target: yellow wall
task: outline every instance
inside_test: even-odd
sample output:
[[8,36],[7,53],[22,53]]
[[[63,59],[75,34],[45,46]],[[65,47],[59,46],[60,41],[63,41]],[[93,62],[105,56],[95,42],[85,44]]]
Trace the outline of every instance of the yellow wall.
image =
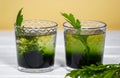
[[62,28],[62,24],[65,20],[64,19],[60,14],[60,12],[72,13],[77,17],[80,19],[87,19],[98,20],[106,22],[108,26],[106,27],[110,30],[120,30],[120,0],[0,0],[0,30],[13,30],[13,25],[16,19],[16,16],[20,8],[24,7],[23,11],[24,17],[26,20],[29,19],[43,19],[56,21],[59,25],[60,30]]

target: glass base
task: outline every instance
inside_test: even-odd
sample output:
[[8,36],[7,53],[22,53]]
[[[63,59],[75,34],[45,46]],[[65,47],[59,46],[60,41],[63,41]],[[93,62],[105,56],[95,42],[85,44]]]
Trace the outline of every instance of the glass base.
[[78,68],[73,68],[66,66],[66,70],[69,71],[76,70]]
[[37,69],[31,68],[33,69],[21,67],[19,65],[18,70],[20,71],[30,73],[43,73],[52,71],[54,67],[53,66],[46,68],[35,68]]

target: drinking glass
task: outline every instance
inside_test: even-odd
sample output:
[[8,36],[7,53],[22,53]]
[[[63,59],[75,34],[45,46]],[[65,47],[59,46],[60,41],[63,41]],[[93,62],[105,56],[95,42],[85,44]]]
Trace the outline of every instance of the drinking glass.
[[15,23],[14,28],[15,28],[16,44],[17,56],[18,64],[18,70],[25,72],[31,72],[29,73],[40,72],[47,72],[53,70],[54,64],[55,47],[56,41],[57,25],[58,24],[52,21],[46,20],[25,20],[22,22],[22,26],[17,26]]
[[72,26],[71,25],[70,23],[66,22],[63,24],[64,29],[64,33],[65,49],[67,70],[77,69],[81,69],[83,65],[84,66],[88,66],[92,64],[102,63],[104,51],[105,36],[106,28],[106,24],[102,22],[93,20],[81,20],[81,28],[77,29]]

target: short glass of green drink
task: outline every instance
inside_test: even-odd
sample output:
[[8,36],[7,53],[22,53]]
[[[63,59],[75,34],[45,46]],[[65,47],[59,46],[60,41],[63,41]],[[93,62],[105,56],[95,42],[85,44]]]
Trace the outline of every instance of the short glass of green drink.
[[25,72],[31,72],[29,73],[40,72],[47,72],[53,70],[54,62],[55,49],[56,39],[57,27],[57,23],[53,22],[54,21],[42,20],[25,20],[23,21],[21,26],[17,26],[15,23],[14,28],[15,28],[16,44],[17,53],[18,65],[18,70]]
[[86,65],[88,66],[92,64],[102,63],[104,51],[105,36],[106,28],[106,24],[102,22],[93,20],[82,20],[80,21],[81,25],[81,28],[75,28],[68,22],[66,22],[63,24],[64,28],[64,34],[65,46],[66,58],[66,62],[67,68],[68,70],[75,69],[80,69],[83,67],[81,66],[86,66]]

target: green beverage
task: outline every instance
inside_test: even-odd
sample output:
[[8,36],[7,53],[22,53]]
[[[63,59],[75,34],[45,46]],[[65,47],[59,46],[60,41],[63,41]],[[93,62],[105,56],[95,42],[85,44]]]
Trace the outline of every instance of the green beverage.
[[55,42],[54,42],[56,37],[55,34],[49,34],[51,35],[37,36],[32,36],[30,35],[26,36],[28,35],[22,36],[17,36],[17,42],[18,58],[18,62],[21,67],[30,68],[43,68],[53,66],[54,62],[54,54]]
[[95,21],[91,21],[87,20],[89,21],[81,21],[82,25],[82,28],[80,29],[73,28],[69,23],[64,23],[64,33],[65,43],[66,59],[66,63],[69,68],[76,68],[78,69],[82,67],[82,66],[86,66],[86,65],[88,66],[92,64],[102,63],[103,57],[104,48],[105,38],[105,24],[101,22]]
[[18,64],[18,68],[20,71],[29,72],[45,72],[53,70],[54,63],[55,47],[56,41],[57,25],[55,22],[43,20],[26,20],[25,22],[24,20],[21,27],[15,25],[16,44],[17,52]]

